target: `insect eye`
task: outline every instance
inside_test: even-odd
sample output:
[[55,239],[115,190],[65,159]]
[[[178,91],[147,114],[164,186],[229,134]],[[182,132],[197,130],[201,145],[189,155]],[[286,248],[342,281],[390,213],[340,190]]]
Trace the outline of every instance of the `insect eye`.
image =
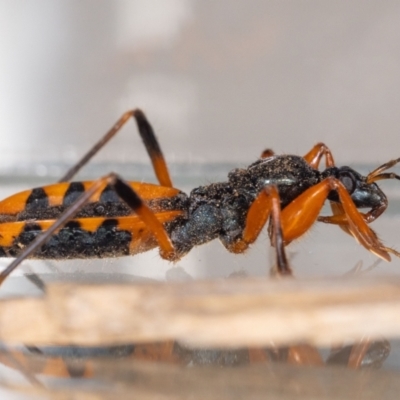
[[345,187],[347,191],[351,194],[353,193],[356,187],[356,183],[354,175],[349,172],[346,171],[341,173],[339,178],[342,183]]

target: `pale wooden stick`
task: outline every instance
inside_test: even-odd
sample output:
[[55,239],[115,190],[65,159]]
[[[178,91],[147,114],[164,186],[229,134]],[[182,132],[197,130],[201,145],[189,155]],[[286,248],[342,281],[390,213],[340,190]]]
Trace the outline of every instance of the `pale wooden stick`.
[[271,344],[282,345],[300,342],[305,342],[316,345],[332,345],[350,339],[357,340],[367,336],[372,340],[383,336],[387,338],[400,336],[400,277],[370,278],[355,278],[303,281],[289,279],[275,280],[253,279],[165,284],[118,284],[104,285],[50,284],[46,295],[42,298],[25,298],[0,301],[0,338],[8,344],[23,343],[33,345],[58,344],[96,345],[171,340],[179,340],[205,346],[258,346]]

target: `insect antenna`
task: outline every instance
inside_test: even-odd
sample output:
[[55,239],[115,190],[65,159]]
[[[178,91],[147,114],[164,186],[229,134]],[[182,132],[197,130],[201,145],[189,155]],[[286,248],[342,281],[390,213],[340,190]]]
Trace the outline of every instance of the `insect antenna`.
[[370,179],[368,175],[367,180],[368,183],[374,182],[379,180],[388,179],[396,179],[400,180],[400,176],[394,173],[384,173],[376,175]]
[[394,173],[381,173],[384,171],[392,167],[398,163],[400,162],[400,158],[399,158],[392,160],[380,166],[368,174],[367,179],[367,183],[371,183],[377,181],[377,180],[388,179],[399,179],[400,181],[400,176]]

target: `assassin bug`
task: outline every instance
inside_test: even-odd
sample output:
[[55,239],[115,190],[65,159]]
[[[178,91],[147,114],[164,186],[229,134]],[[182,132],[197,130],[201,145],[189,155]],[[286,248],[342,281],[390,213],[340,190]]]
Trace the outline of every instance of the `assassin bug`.
[[[142,111],[136,109],[125,113],[109,131],[58,183],[16,194],[0,202],[0,257],[17,257],[0,275],[0,283],[27,257],[54,259],[120,256],[138,253],[159,246],[163,258],[176,262],[193,247],[218,237],[230,252],[242,253],[255,241],[264,225],[270,220],[269,234],[276,251],[278,275],[291,275],[284,247],[303,234],[317,221],[338,225],[370,251],[389,262],[391,253],[400,256],[398,252],[383,245],[368,225],[382,214],[387,206],[387,198],[375,182],[384,179],[400,179],[397,174],[384,172],[400,161],[397,159],[384,164],[365,177],[348,167],[336,167],[330,150],[322,143],[317,144],[303,157],[291,155],[276,155],[270,150],[264,150],[260,159],[246,168],[230,171],[228,181],[195,188],[189,196],[173,187],[165,160],[152,128]],[[124,181],[113,173],[94,182],[69,182],[78,171],[113,137],[130,118],[134,118],[160,185]],[[303,344],[282,350],[244,349],[249,363],[271,359],[286,360],[299,364],[318,364],[322,362],[315,348]],[[375,344],[367,341],[350,348],[340,348],[331,358],[357,368],[365,362],[380,363],[388,354],[387,342]],[[174,341],[162,344],[151,344],[132,347],[133,356],[165,360],[180,361]],[[318,216],[325,200],[330,200],[333,215],[325,217]],[[325,156],[326,169],[320,172],[317,167]],[[370,208],[368,212],[360,213],[357,208]]]
[[[161,149],[151,126],[143,112],[137,108],[124,114],[110,130],[58,183],[18,193],[0,202],[0,257],[18,257],[0,274],[0,284],[20,262],[28,257],[52,259],[104,257],[136,254],[159,246],[161,257],[171,261],[177,261],[195,246],[218,238],[231,253],[242,253],[255,241],[264,225],[270,220],[270,238],[276,252],[278,270],[282,274],[291,274],[284,247],[302,235],[317,221],[338,225],[371,252],[388,261],[391,253],[400,256],[399,252],[383,245],[368,224],[381,215],[387,207],[387,198],[375,182],[384,179],[400,179],[398,175],[385,171],[399,162],[400,158],[383,164],[365,177],[349,167],[336,167],[331,151],[322,143],[318,143],[303,157],[291,155],[275,155],[272,150],[264,150],[260,159],[246,168],[230,171],[227,182],[211,184],[194,189],[189,196],[174,188]],[[94,182],[69,182],[74,175],[113,137],[130,118],[135,119],[160,185],[124,181],[113,173]],[[333,216],[318,216],[326,199],[330,200]],[[320,171],[318,167],[324,156],[327,169]],[[357,208],[371,208],[363,214]]]

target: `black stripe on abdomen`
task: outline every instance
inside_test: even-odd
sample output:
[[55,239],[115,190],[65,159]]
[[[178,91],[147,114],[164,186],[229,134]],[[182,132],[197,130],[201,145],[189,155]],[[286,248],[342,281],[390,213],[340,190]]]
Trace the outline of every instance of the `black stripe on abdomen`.
[[[100,258],[121,256],[129,254],[129,246],[132,239],[132,234],[128,231],[118,229],[118,221],[115,219],[107,219],[100,225],[96,231],[92,232],[82,229],[78,221],[73,221],[70,222],[56,234],[51,237],[46,244],[41,247],[31,258],[50,259]],[[21,233],[15,240],[11,248],[3,249],[8,256],[16,256],[42,232],[39,225],[32,223],[27,223],[24,229]]]

